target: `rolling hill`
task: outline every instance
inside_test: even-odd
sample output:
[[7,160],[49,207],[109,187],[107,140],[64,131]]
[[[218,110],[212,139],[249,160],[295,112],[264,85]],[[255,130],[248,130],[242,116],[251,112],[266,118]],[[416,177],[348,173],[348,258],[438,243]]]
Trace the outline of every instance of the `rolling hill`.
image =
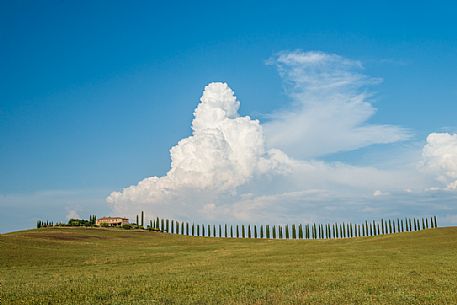
[[368,237],[334,240],[288,240],[234,239],[180,236],[154,232],[93,228],[47,228],[0,235],[0,256],[1,304],[215,304],[457,304],[457,226],[374,237]]

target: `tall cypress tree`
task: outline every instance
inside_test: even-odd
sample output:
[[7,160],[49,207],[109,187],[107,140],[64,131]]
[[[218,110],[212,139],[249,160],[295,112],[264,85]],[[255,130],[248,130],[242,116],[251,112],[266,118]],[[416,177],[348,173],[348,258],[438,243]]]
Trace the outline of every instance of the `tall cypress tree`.
[[275,239],[276,239],[277,236],[276,231],[276,227],[277,226],[273,225],[272,230],[272,238]]
[[136,215],[136,225],[139,225],[139,215]]
[[144,211],[141,211],[141,227],[145,228],[144,227]]
[[288,239],[289,239],[289,228],[287,224],[285,227],[285,238]]
[[242,238],[245,238],[245,226],[243,223],[242,228]]
[[251,237],[251,227],[252,226],[248,225],[248,231],[247,229],[248,235],[249,240]]
[[223,225],[219,224],[219,237],[222,237],[222,226]]
[[205,237],[206,236],[205,233],[205,225],[203,224],[201,225],[202,231],[202,236]]
[[263,232],[264,234],[263,225],[261,225],[260,228],[260,238],[263,238],[264,237]]
[[226,238],[228,237],[228,233],[227,224],[225,224],[225,233],[224,231],[225,235],[225,239]]
[[299,229],[298,236],[299,234],[299,239],[303,239],[303,229],[302,224],[299,224],[298,231]]
[[437,228],[437,219],[435,215],[434,218],[434,227]]
[[266,230],[266,234],[265,232],[266,235],[266,238],[269,239],[270,237],[270,232],[269,225],[267,225],[265,226]]
[[257,230],[257,225],[254,225],[254,238],[257,238],[258,237]]
[[233,225],[230,225],[230,237],[233,238]]
[[236,238],[239,238],[240,237],[239,230],[239,225],[236,225]]

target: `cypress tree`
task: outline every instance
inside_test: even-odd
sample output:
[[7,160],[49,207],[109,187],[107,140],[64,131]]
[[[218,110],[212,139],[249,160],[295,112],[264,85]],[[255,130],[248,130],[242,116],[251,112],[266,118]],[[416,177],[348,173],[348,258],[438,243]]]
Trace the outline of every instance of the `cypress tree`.
[[288,239],[289,239],[289,229],[288,225],[285,225],[285,238]]
[[206,236],[211,237],[211,228],[209,224],[208,225],[208,235]]
[[195,236],[195,225],[193,222],[192,227],[191,235],[194,236]]
[[242,228],[242,238],[245,238],[245,226],[243,223]]
[[404,232],[404,229],[403,218],[400,223],[401,225],[401,232]]
[[139,225],[139,215],[136,215],[136,225]]
[[233,238],[234,237],[233,234],[233,225],[230,225],[230,237]]
[[296,239],[297,238],[296,233],[296,228],[295,224],[292,224],[292,239]]
[[258,236],[257,231],[257,227],[258,226],[254,225],[254,238],[257,238]]
[[198,223],[196,227],[197,232],[195,233],[197,233],[196,236],[200,236],[200,226]]
[[269,239],[270,239],[270,230],[269,225],[266,225],[266,238]]
[[184,232],[184,222],[181,222],[181,235],[182,235],[186,234]]
[[263,235],[264,230],[263,229],[263,225],[261,225],[260,228],[260,238],[261,238],[265,237]]
[[168,234],[169,230],[169,219],[166,219],[166,231]]
[[239,230],[239,225],[236,225],[236,238],[239,238],[240,237]]
[[249,240],[251,237],[251,227],[252,226],[248,225],[248,230],[247,231]]
[[165,224],[164,226],[165,222],[164,219],[161,219],[161,228],[160,228],[162,233],[163,232],[165,231]]
[[157,229],[159,229],[159,223],[160,225],[159,221],[159,217],[156,218],[155,227]]
[[145,228],[144,227],[144,211],[142,211],[141,214],[141,227]]
[[425,222],[423,217],[422,219],[422,230],[426,229],[425,228]]
[[149,225],[150,229],[153,229],[153,224],[152,220],[150,220],[150,224]]
[[219,224],[219,237],[222,237],[222,226],[223,225]]
[[375,237],[377,235],[376,230],[376,224],[374,220],[373,221],[373,232]]
[[203,224],[201,225],[202,231],[202,236],[205,237],[206,236],[205,233],[205,225]]
[[279,239],[283,239],[283,229],[281,225],[279,225],[278,228],[278,233]]
[[437,219],[435,215],[434,218],[434,227],[437,228]]
[[225,233],[224,231],[225,235],[225,239],[226,238],[228,237],[228,233],[227,224],[225,224]]
[[302,224],[299,224],[299,229],[298,227],[299,231],[298,236],[299,234],[299,239],[303,239],[303,229]]
[[426,216],[425,220],[426,224],[426,229],[430,228],[429,227],[428,223],[428,219]]
[[408,220],[409,222],[409,230],[412,231],[412,225],[410,217]]
[[217,226],[213,225],[213,237],[216,237],[216,227]]
[[276,239],[276,227],[277,226],[273,225],[272,230],[272,238],[275,239]]

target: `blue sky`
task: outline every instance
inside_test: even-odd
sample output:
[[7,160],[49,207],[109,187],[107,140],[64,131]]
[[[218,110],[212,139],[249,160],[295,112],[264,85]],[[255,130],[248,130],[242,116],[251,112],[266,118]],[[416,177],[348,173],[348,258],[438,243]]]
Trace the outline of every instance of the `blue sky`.
[[293,102],[284,89],[284,81],[274,65],[265,64],[281,52],[318,51],[362,62],[364,74],[384,80],[371,89],[373,96],[371,101],[377,112],[367,121],[374,124],[389,124],[409,129],[412,135],[408,140],[385,145],[375,145],[313,157],[323,161],[341,161],[351,165],[365,163],[372,165],[389,163],[384,154],[405,154],[416,147],[422,147],[428,134],[435,132],[454,134],[456,130],[457,98],[457,6],[451,2],[421,2],[401,3],[390,1],[370,5],[366,1],[310,3],[298,2],[271,3],[246,1],[221,3],[211,2],[165,4],[152,2],[90,1],[69,2],[55,1],[12,1],[0,3],[0,190],[2,215],[0,232],[31,227],[37,218],[65,219],[66,214],[74,210],[82,216],[112,213],[104,199],[112,192],[136,183],[146,177],[165,175],[170,167],[169,149],[191,133],[192,114],[206,84],[216,81],[227,82],[241,102],[239,113],[267,122],[271,114],[280,109],[287,109]]

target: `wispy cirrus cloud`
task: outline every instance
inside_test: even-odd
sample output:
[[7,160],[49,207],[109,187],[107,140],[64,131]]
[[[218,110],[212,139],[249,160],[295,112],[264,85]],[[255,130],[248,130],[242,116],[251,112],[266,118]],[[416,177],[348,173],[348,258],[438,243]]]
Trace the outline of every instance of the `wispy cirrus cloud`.
[[282,52],[268,62],[276,66],[285,83],[285,89],[292,101],[290,106],[272,114],[269,121],[264,126],[268,146],[281,149],[292,157],[300,159],[314,158],[329,154],[357,149],[374,144],[385,144],[409,139],[411,134],[409,130],[398,126],[374,124],[367,123],[369,119],[375,114],[376,110],[370,101],[372,95],[369,90],[369,86],[379,83],[382,79],[369,77],[363,74],[363,66],[361,62],[345,58],[338,55],[319,52],[309,52],[296,51],[292,52]]

